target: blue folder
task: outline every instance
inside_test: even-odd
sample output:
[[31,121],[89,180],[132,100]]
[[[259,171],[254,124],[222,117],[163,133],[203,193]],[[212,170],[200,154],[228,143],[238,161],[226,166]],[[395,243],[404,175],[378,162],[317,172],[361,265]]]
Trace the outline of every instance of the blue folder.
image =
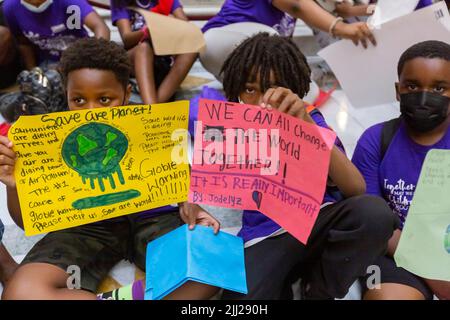
[[241,238],[222,232],[215,235],[212,228],[197,225],[193,231],[189,230],[186,224],[151,242],[147,245],[146,268],[146,285],[145,300],[159,300],[190,280],[246,294],[247,290],[244,256],[244,244]]

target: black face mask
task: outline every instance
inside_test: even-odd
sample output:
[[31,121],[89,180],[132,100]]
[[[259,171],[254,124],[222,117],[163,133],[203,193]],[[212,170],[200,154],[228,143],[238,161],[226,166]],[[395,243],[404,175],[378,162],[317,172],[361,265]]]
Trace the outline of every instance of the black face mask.
[[450,103],[450,97],[424,91],[422,92],[402,94],[400,96],[400,111],[408,126],[412,129],[418,132],[427,132],[433,130],[445,121],[447,117],[448,108]]

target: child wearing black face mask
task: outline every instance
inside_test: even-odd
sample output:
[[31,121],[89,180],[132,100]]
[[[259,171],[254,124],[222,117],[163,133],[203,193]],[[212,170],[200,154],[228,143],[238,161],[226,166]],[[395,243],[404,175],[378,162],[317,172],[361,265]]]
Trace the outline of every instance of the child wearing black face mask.
[[[387,148],[383,145],[386,123],[378,124],[366,130],[359,140],[352,160],[364,176],[367,186],[367,193],[382,196],[388,203],[394,212],[398,214],[402,223],[389,242],[387,255],[381,257],[374,263],[381,268],[381,289],[370,290],[366,287],[364,299],[433,299],[433,294],[442,299],[450,299],[450,282],[422,279],[397,266],[393,258],[417,183],[423,162],[428,151],[432,149],[450,149],[450,44],[437,41],[426,41],[415,45],[406,50],[401,57],[398,66],[399,81],[396,85],[397,98],[400,102],[401,114]],[[368,281],[363,281],[364,288]]]

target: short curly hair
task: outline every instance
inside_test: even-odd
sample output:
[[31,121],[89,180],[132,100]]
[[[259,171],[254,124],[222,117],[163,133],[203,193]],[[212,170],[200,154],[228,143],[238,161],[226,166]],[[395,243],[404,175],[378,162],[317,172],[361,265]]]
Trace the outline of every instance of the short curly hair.
[[432,59],[436,58],[445,60],[450,62],[450,44],[441,41],[431,40],[427,40],[429,41],[420,42],[412,46],[405,51],[401,56],[399,60],[397,68],[397,71],[399,78],[403,70],[405,63],[416,58],[423,58]]
[[69,72],[81,69],[92,69],[112,71],[115,75],[117,79],[125,88],[128,86],[131,72],[132,69],[130,60],[125,49],[114,42],[103,39],[91,38],[82,38],[70,45],[68,49],[63,52],[59,66],[59,70],[62,76],[64,82],[66,85]]

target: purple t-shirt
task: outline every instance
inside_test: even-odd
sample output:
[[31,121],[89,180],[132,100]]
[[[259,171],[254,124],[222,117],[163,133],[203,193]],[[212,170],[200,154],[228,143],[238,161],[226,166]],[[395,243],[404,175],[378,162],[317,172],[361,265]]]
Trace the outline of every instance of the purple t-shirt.
[[420,0],[416,8],[416,10],[422,8],[433,4],[433,1],[431,0]]
[[[128,4],[122,2],[113,0],[111,3],[111,18],[113,25],[116,25],[117,21],[121,19],[126,19],[130,20],[132,31],[136,31],[139,30],[145,26],[145,21],[143,17],[138,13],[134,11],[127,9]],[[134,6],[137,7],[150,10],[158,4],[157,1],[151,0],[140,0],[135,2]],[[172,5],[171,12],[172,13],[177,9],[182,7],[179,0],[174,0]]]
[[[244,243],[257,238],[266,237],[274,233],[281,228],[278,224],[260,212],[251,210],[244,210],[242,220],[242,227],[237,236],[243,237]],[[311,114],[312,118],[318,126],[326,128],[330,128],[327,124],[323,116],[320,112],[316,111]],[[323,203],[333,203],[337,201],[330,192],[331,192],[331,189],[327,187],[327,189],[324,195]],[[335,143],[336,146],[344,152],[343,146],[338,137]],[[315,170],[312,167],[311,170]]]
[[401,123],[400,127],[393,138],[385,154],[383,160],[381,160],[381,135],[383,124],[378,124],[371,127],[364,132],[357,144],[352,161],[365,178],[368,194],[377,195],[383,197],[388,203],[391,208],[399,217],[401,221],[401,229],[402,229],[411,203],[424,160],[428,151],[432,149],[450,149],[450,130],[448,130],[443,138],[435,144],[431,146],[425,146],[415,143],[408,135],[406,130],[405,123]]
[[207,23],[202,29],[203,33],[212,28],[222,27],[230,24],[242,22],[254,22],[263,24],[273,28],[282,36],[292,36],[293,32],[294,32],[296,19],[295,19],[286,13],[278,9],[272,5],[272,0],[226,0],[218,14],[207,22]]
[[[54,1],[43,13],[36,13],[32,12],[22,5],[19,0],[5,0],[3,4],[4,16],[11,31],[15,36],[24,35],[32,43],[37,47],[37,57],[38,63],[48,60],[54,62],[59,61],[62,52],[73,42],[79,38],[85,37],[89,36],[83,25],[87,15],[91,13],[93,9],[86,0],[60,0]],[[77,11],[67,9],[71,6],[75,6],[75,10],[79,10],[81,20],[79,28],[70,29],[73,23],[71,18]]]

